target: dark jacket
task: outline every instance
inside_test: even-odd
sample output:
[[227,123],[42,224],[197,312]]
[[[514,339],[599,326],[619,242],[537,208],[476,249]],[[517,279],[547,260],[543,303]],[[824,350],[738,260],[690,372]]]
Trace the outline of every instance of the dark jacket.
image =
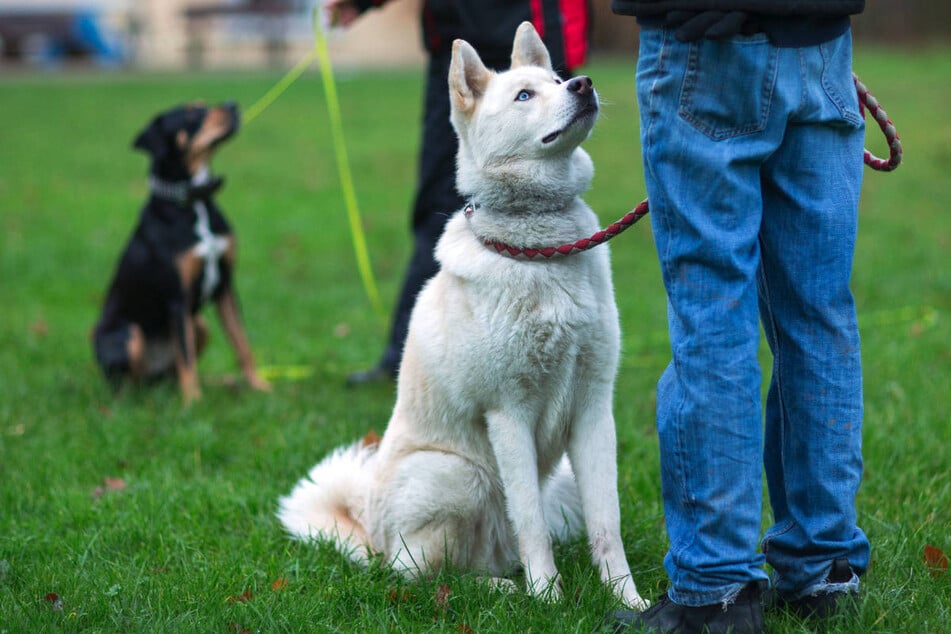
[[719,39],[737,34],[765,33],[774,45],[784,47],[814,46],[840,36],[850,28],[850,15],[863,12],[865,0],[612,0],[612,9],[615,13],[636,16],[639,24],[645,27],[669,27],[675,29],[675,37],[684,43],[704,38]]
[[[583,64],[587,55],[590,18],[588,0],[424,0],[421,17],[424,46],[433,55],[450,54],[453,40],[458,38],[468,41],[485,60],[506,60],[510,57],[515,31],[522,21],[531,21],[547,46],[557,70],[569,71]],[[385,4],[390,0],[355,0],[361,11]]]
[[742,11],[764,16],[834,17],[858,14],[864,10],[865,0],[611,0],[613,13],[643,17],[661,16],[673,11],[688,11],[697,12],[714,10],[719,11]]

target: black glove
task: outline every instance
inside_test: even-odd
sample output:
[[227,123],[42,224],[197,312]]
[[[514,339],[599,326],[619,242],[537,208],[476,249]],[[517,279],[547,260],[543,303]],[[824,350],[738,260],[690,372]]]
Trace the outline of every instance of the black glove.
[[674,11],[668,12],[665,18],[665,25],[676,29],[674,34],[677,40],[684,42],[692,42],[703,38],[710,39],[722,39],[739,34],[749,34],[755,32],[756,27],[751,21],[748,13],[741,11],[732,11],[728,12],[711,10],[699,12],[687,11]]

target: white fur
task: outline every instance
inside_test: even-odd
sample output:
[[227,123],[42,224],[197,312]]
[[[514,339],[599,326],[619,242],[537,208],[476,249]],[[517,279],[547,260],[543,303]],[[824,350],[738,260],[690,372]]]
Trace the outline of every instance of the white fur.
[[[619,329],[606,246],[562,259],[540,262],[509,259],[484,246],[483,238],[529,247],[551,246],[592,234],[598,227],[597,218],[579,197],[588,187],[593,172],[590,157],[577,146],[589,135],[595,116],[575,120],[581,100],[554,77],[546,49],[530,24],[522,24],[515,38],[512,70],[497,74],[487,70],[467,42],[455,42],[449,80],[453,123],[459,137],[458,186],[477,206],[470,219],[458,212],[449,222],[436,250],[442,268],[417,298],[404,351],[394,411],[378,448],[356,444],[326,457],[280,504],[279,518],[296,538],[327,537],[358,558],[377,551],[410,577],[448,563],[499,578],[521,563],[530,593],[547,599],[561,596],[560,580],[552,554],[552,537],[563,540],[585,528],[601,577],[625,604],[641,609],[647,605],[636,591],[621,542],[612,397],[619,350]],[[529,100],[516,100],[520,90],[532,91]]]

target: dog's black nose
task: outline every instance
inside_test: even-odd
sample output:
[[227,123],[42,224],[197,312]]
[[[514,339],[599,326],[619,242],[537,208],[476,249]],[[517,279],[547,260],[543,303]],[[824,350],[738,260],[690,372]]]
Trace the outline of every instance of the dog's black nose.
[[590,94],[593,90],[593,82],[588,76],[580,76],[571,79],[567,84],[567,89],[571,92],[581,95]]

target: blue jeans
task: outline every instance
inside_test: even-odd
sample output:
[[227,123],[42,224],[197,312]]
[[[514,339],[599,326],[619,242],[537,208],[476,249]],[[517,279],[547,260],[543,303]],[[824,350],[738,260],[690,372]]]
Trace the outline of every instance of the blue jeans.
[[[862,475],[861,430],[863,413],[859,338],[853,298],[849,287],[862,176],[864,127],[851,77],[851,33],[814,48],[777,48],[763,35],[683,44],[666,29],[643,29],[641,35],[637,79],[645,173],[655,240],[667,295],[672,360],[658,383],[657,414],[664,505],[670,546],[665,561],[674,602],[692,606],[728,602],[749,581],[765,578],[764,561],[772,565],[774,587],[789,599],[829,590],[857,589],[858,578],[833,587],[823,583],[834,559],[844,557],[859,574],[869,566],[869,542],[856,524],[855,499]],[[763,418],[758,350],[761,322],[773,355],[772,375]],[[764,464],[774,519],[758,554]]]

